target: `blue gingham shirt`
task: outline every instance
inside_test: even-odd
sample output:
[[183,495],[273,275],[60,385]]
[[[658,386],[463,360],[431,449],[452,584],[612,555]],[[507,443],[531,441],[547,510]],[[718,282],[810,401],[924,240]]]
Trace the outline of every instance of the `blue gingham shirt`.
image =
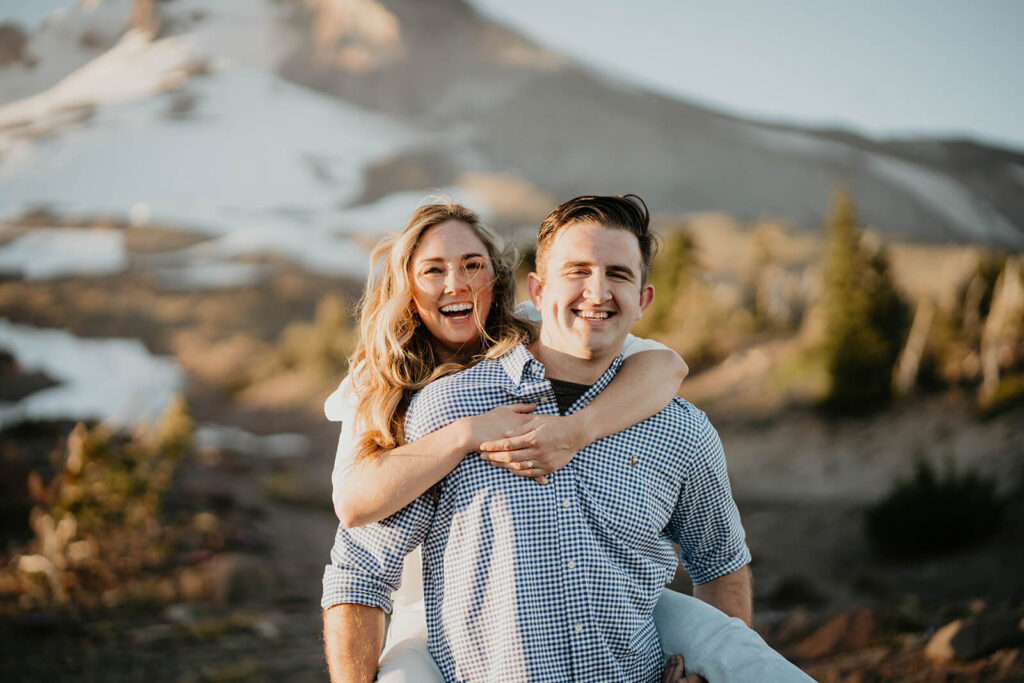
[[[429,648],[447,681],[657,681],[664,661],[651,613],[663,587],[673,576],[678,561],[670,540],[679,544],[683,563],[697,585],[727,574],[747,564],[751,558],[731,493],[720,439],[704,413],[677,397],[658,414],[615,435],[591,443],[543,486],[490,465],[472,453],[441,482],[437,495],[427,494],[380,523],[352,529],[339,528],[324,579],[323,608],[346,602],[391,609],[391,593],[397,588],[405,555],[422,542],[424,549],[424,579]],[[543,366],[521,345],[499,359],[488,360],[429,385],[415,396],[407,413],[406,436],[410,442],[463,416],[475,415],[504,404],[536,401],[538,413],[557,414],[555,398]],[[569,412],[581,410],[609,383],[621,365],[621,356],[573,405]]]

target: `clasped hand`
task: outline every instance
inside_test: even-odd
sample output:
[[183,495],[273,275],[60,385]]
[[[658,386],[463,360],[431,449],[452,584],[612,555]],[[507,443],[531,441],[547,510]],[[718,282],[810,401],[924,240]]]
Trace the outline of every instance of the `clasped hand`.
[[547,476],[563,467],[588,443],[582,421],[578,414],[563,416],[530,414],[535,404],[517,404],[493,409],[487,413],[474,417],[473,434],[481,436],[477,448],[481,458],[495,466],[503,468],[518,476],[532,478],[542,485],[547,483]]

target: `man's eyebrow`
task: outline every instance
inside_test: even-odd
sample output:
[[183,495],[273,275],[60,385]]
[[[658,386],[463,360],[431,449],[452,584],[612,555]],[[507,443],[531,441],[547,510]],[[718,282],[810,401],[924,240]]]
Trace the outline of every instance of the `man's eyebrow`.
[[635,278],[635,273],[632,268],[628,266],[620,265],[613,265],[608,267],[608,271],[610,272],[627,276],[631,278]]
[[593,263],[588,261],[584,261],[572,261],[566,262],[562,264],[562,269],[568,269],[580,267],[589,267],[593,265]]

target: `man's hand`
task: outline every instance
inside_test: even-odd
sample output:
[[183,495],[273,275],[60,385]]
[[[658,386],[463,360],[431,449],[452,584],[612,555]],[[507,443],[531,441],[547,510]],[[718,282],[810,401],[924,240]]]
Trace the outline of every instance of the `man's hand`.
[[525,433],[504,439],[485,442],[479,445],[480,457],[493,465],[504,468],[517,475],[536,479],[540,484],[547,484],[546,475],[551,474],[565,466],[590,440],[585,431],[585,425],[581,418],[581,412],[568,416],[532,415],[530,420],[524,427]]
[[705,679],[695,674],[685,675],[685,663],[682,655],[674,655],[669,660],[663,673],[662,683],[708,683]]
[[331,683],[371,683],[375,680],[385,631],[384,613],[382,609],[359,604],[338,604],[324,611],[324,641]]
[[729,616],[738,617],[748,625],[752,627],[752,582],[749,566],[745,566],[733,572],[694,587],[694,596],[714,606]]

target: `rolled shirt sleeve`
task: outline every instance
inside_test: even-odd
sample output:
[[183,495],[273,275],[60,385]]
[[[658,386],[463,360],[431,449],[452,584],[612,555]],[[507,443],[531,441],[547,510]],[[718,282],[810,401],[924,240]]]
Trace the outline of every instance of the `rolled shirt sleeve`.
[[699,427],[691,438],[694,456],[689,460],[684,484],[674,512],[666,530],[670,538],[679,545],[682,562],[695,584],[702,584],[735,571],[749,563],[751,558],[738,510],[731,493],[724,452],[719,436],[705,414],[691,405],[687,407],[698,414]]
[[[350,529],[339,524],[331,554],[331,563],[324,568],[321,608],[326,609],[338,604],[353,603],[378,607],[390,613],[393,605],[393,594],[400,586],[405,557],[422,543],[429,531],[436,505],[434,497],[428,493],[423,495],[401,510],[380,522]],[[409,442],[445,425],[445,414],[418,406],[413,400],[406,420],[406,437]]]
[[326,609],[338,604],[353,603],[378,607],[390,613],[393,605],[392,595],[400,586],[405,556],[423,541],[433,519],[434,504],[430,496],[424,495],[392,516],[380,522],[350,529],[339,524],[331,554],[331,563],[324,568],[321,608]]

